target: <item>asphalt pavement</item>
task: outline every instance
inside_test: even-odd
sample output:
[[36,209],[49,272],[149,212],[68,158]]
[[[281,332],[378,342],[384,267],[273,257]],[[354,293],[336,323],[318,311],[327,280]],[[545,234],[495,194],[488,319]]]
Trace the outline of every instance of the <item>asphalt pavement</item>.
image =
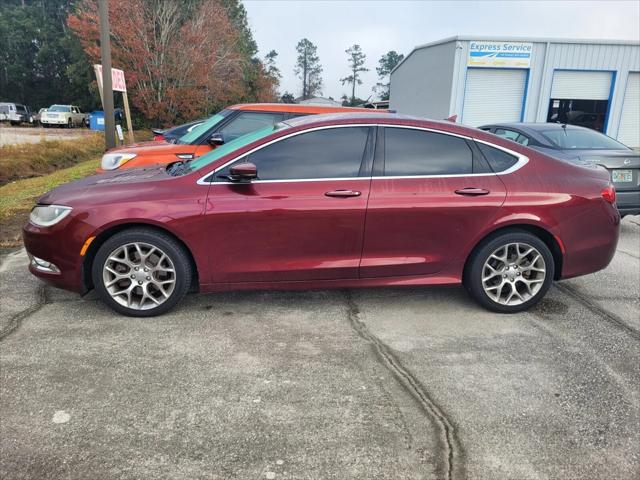
[[353,479],[637,479],[640,471],[640,217],[625,218],[617,254],[606,271],[557,283],[538,306],[525,314],[499,315],[482,310],[459,288],[364,289],[303,292],[246,292],[188,296],[179,308],[160,318],[138,319],[116,316],[91,294],[84,298],[44,286],[26,271],[27,258],[23,251],[3,256],[0,271],[0,479]]

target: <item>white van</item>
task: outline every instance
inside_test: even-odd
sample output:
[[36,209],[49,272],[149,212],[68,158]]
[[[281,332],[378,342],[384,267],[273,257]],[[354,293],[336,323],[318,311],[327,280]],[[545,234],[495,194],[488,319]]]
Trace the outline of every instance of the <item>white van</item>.
[[4,102],[0,104],[0,121],[8,121],[13,125],[17,125],[21,123],[31,123],[33,120],[30,110],[27,106],[21,104]]

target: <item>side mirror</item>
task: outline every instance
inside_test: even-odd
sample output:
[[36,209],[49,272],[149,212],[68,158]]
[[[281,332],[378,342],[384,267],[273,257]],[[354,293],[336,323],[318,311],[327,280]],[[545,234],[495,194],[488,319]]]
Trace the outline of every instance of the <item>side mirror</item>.
[[249,182],[257,178],[257,168],[254,163],[247,162],[232,165],[229,171],[228,179],[233,182]]
[[209,137],[208,142],[211,146],[215,148],[217,146],[223,145],[225,142],[222,134],[220,133],[214,133]]

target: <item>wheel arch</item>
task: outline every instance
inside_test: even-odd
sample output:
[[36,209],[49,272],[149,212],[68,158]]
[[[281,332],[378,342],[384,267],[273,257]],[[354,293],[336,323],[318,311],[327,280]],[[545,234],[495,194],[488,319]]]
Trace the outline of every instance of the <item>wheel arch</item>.
[[503,225],[489,232],[477,241],[467,256],[463,270],[463,279],[466,278],[467,270],[474,253],[484,244],[497,236],[507,232],[522,231],[529,233],[537,237],[544,242],[551,252],[554,260],[554,280],[559,280],[562,276],[562,270],[564,259],[564,251],[559,239],[551,232],[542,226],[530,223],[511,223],[513,224]]
[[183,247],[191,263],[193,274],[191,291],[199,291],[199,274],[198,267],[193,254],[187,243],[170,230],[153,223],[137,222],[114,224],[98,232],[85,253],[82,263],[82,282],[85,293],[94,288],[91,272],[92,266],[97,252],[102,245],[110,238],[117,233],[133,228],[145,228],[158,231],[170,236]]

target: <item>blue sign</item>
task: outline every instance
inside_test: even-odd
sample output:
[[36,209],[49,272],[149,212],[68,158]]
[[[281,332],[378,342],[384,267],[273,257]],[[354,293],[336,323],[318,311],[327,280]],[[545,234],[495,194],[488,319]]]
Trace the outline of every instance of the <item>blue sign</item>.
[[531,59],[532,49],[532,43],[516,42],[497,42],[469,41],[469,49],[468,66],[479,67],[496,67],[519,68],[529,68]]

